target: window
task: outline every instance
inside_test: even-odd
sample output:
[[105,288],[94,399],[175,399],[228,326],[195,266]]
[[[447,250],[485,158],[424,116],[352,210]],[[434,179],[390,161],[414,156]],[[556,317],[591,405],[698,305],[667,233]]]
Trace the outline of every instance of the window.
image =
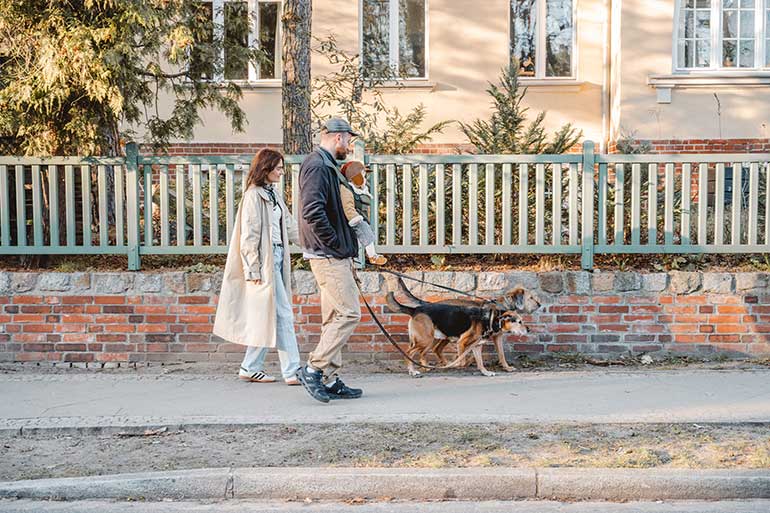
[[[280,70],[280,3],[273,1],[259,1],[214,0],[199,2],[195,20],[197,29],[194,35],[196,42],[205,44],[196,47],[191,58],[191,70],[195,75],[205,79],[214,80],[256,81],[279,78]],[[220,33],[226,44],[222,55],[216,57],[206,48],[205,43],[212,43],[216,33]],[[256,63],[249,60],[248,48],[259,47],[267,58]],[[219,70],[214,63],[218,61],[223,62]]]
[[676,69],[685,70],[705,70],[758,69],[770,67],[770,0],[679,0],[676,27],[677,32]]
[[512,63],[518,63],[520,70],[520,76],[539,79],[548,78],[570,78],[575,76],[575,13],[573,0],[510,0],[510,55]]
[[400,78],[409,79],[426,78],[426,6],[427,0],[362,0],[361,12],[362,22],[362,61],[364,72],[367,76],[388,76],[392,72]]

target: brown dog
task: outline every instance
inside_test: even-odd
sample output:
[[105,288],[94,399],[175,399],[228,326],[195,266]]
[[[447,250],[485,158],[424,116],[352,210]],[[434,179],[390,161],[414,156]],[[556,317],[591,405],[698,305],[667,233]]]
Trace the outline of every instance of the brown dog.
[[[499,297],[493,300],[497,303],[505,306],[506,310],[529,314],[538,310],[541,304],[535,294],[520,286],[515,288],[508,294]],[[491,334],[491,340],[495,345],[498,355],[498,360],[502,368],[509,373],[516,370],[508,364],[503,347],[503,332]],[[388,278],[391,290],[397,289],[414,303],[423,304],[425,301],[413,295],[408,289],[401,278],[393,276]],[[447,337],[436,339],[430,350],[436,355],[442,365],[447,365],[446,360],[443,355],[443,351],[450,341]],[[471,299],[445,299],[435,303],[442,304],[464,306],[480,306],[484,304],[483,300]],[[458,354],[463,354],[463,348],[458,346]]]
[[[423,302],[414,308],[397,302],[392,291],[387,296],[387,303],[390,311],[404,313],[411,317],[408,324],[410,345],[407,352],[410,359],[420,358],[420,363],[426,365],[425,355],[430,350],[436,350],[436,340],[457,339],[459,356],[456,361],[445,367],[450,368],[464,362],[466,353],[472,350],[478,369],[486,376],[496,375],[486,369],[483,362],[481,347],[485,339],[489,339],[495,334],[507,332],[522,335],[528,331],[515,311],[501,309],[496,305],[489,303],[481,305],[459,305]],[[422,374],[416,370],[413,362],[409,360],[408,365],[410,375],[417,377]]]

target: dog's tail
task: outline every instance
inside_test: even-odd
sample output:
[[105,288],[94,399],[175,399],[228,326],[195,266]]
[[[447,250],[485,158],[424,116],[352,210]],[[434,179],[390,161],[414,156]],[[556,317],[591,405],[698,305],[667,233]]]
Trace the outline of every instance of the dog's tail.
[[409,289],[406,286],[403,280],[400,276],[395,276],[396,280],[398,291],[405,296],[409,300],[418,304],[425,304],[425,301],[413,295]]
[[405,305],[403,305],[396,300],[394,293],[391,291],[386,294],[386,299],[388,310],[392,313],[402,313],[406,314],[410,316],[414,316],[416,309]]

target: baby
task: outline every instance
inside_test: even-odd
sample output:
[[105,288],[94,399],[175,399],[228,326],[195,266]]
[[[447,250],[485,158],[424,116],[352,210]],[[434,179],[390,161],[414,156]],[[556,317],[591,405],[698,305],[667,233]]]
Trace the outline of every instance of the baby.
[[387,262],[387,258],[377,253],[375,247],[376,237],[365,217],[365,208],[371,208],[371,196],[365,178],[365,168],[362,162],[356,161],[350,161],[343,165],[341,170],[350,188],[341,183],[341,197],[345,214],[349,224],[353,229],[359,242],[364,246],[368,261],[374,265],[383,265]]

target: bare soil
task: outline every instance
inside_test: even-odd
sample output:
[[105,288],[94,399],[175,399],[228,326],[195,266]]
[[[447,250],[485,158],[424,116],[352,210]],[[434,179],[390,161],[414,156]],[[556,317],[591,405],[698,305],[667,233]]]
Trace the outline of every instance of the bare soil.
[[10,480],[88,476],[131,472],[175,470],[215,467],[285,466],[356,467],[532,467],[687,468],[770,468],[770,424],[734,425],[713,424],[575,425],[516,425],[371,424],[367,425],[273,425],[244,429],[196,430],[140,435],[0,435],[0,480]]

